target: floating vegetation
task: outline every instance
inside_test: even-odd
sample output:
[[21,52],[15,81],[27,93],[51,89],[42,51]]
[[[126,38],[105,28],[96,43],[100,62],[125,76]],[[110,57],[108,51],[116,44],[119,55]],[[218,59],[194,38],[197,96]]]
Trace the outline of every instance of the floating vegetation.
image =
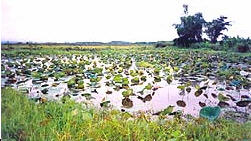
[[219,116],[221,111],[220,107],[216,106],[216,107],[205,106],[207,107],[203,107],[200,111],[200,117],[206,118],[207,119],[211,121],[212,121],[216,120]]
[[222,101],[221,100],[218,104],[218,106],[222,108],[226,108],[230,106],[230,104],[226,102]]
[[230,98],[223,95],[223,93],[219,93],[218,96],[219,101],[229,101],[230,99]]
[[125,108],[129,108],[133,107],[133,101],[127,97],[126,96],[123,100],[122,98],[122,104]]
[[178,106],[182,107],[186,107],[186,104],[183,100],[179,100],[176,102]]
[[196,91],[195,94],[196,97],[200,96],[200,95],[204,92],[200,89]]
[[133,89],[130,89],[123,91],[122,94],[124,97],[128,97],[132,95],[133,95]]
[[242,107],[247,107],[251,102],[250,98],[249,100],[238,101],[236,104],[237,106]]
[[[162,115],[173,115],[190,114],[194,116],[199,116],[199,110],[208,106],[208,105],[217,106],[224,108],[233,107],[241,111],[246,112],[244,107],[248,110],[250,103],[250,69],[250,64],[245,57],[239,56],[237,60],[228,61],[229,55],[220,53],[215,53],[195,51],[183,51],[148,49],[150,50],[126,50],[123,49],[119,51],[115,50],[84,51],[78,54],[53,54],[49,55],[45,54],[24,55],[23,53],[12,55],[6,53],[2,55],[2,62],[1,66],[2,72],[2,87],[13,87],[27,93],[28,97],[40,102],[42,98],[46,98],[43,101],[59,100],[66,96],[80,103],[87,103],[102,107],[111,107],[115,109],[130,108],[127,112],[148,111],[161,111],[153,114]],[[105,101],[100,99],[105,97]],[[171,104],[176,106],[170,106]]]
[[111,101],[103,101],[105,102],[101,102],[100,105],[102,107],[108,107],[110,102]]
[[167,115],[172,113],[175,106],[170,105],[162,111],[154,114],[155,115],[163,115],[161,116]]

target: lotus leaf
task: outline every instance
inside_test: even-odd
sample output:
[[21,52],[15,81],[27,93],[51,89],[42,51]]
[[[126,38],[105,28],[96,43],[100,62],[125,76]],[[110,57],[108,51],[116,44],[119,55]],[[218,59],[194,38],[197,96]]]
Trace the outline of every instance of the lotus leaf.
[[161,77],[159,76],[155,76],[154,79],[155,82],[160,82],[161,81]]
[[124,91],[123,90],[122,94],[124,97],[128,97],[133,94],[133,89],[129,89]]
[[230,100],[230,98],[223,95],[223,93],[219,93],[218,96],[219,101],[226,101]]
[[212,121],[216,120],[219,116],[221,111],[220,107],[216,106],[217,107],[205,106],[207,107],[203,107],[200,111],[199,113],[200,117],[206,118],[207,119],[211,121]]
[[142,61],[140,62],[139,62],[136,64],[138,67],[151,68],[153,67],[153,65],[147,62]]
[[200,95],[204,92],[200,89],[196,91],[195,94],[196,97],[200,96]]
[[123,79],[122,81],[122,75],[118,74],[120,75],[115,75],[113,79],[114,82],[117,83],[122,83]]
[[174,78],[170,75],[168,75],[166,80],[168,84],[171,84],[173,79]]
[[67,83],[68,87],[71,88],[76,84],[75,79],[76,78],[74,78],[70,79]]
[[169,105],[169,106],[162,111],[161,110],[160,115],[164,116],[165,115],[169,114],[173,112],[174,106]]
[[137,84],[139,83],[139,78],[138,77],[134,77],[131,81],[132,83]]
[[129,82],[128,78],[123,78],[122,81],[123,86],[124,85],[128,85],[129,83]]
[[249,100],[245,100],[239,101],[235,104],[240,107],[244,107],[248,106],[251,102],[251,99],[247,99]]
[[186,104],[183,100],[179,100],[176,102],[178,106],[183,107],[187,106],[186,105]]
[[184,90],[186,86],[185,85],[181,85],[176,87],[179,88],[177,89]]
[[100,105],[101,107],[105,107],[105,108],[109,106],[110,101],[103,101],[105,102],[101,102]]
[[127,97],[126,96],[123,100],[122,98],[122,104],[125,108],[129,108],[133,107],[133,101]]
[[146,81],[147,79],[147,77],[145,76],[143,76],[139,79],[142,81]]
[[151,90],[152,88],[152,86],[149,82],[145,87],[144,89]]

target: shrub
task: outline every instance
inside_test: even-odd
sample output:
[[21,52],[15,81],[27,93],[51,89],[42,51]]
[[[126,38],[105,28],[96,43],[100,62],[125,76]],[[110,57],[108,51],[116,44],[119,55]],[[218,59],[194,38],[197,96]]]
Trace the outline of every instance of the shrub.
[[204,48],[216,50],[223,50],[223,48],[218,44],[213,44],[207,41],[206,42],[196,43],[191,45],[192,48]]
[[237,51],[242,53],[249,52],[251,47],[249,46],[251,45],[245,44],[238,44],[237,47]]
[[166,44],[162,43],[158,43],[154,46],[157,48],[162,48],[168,46]]
[[227,37],[223,38],[223,39],[220,43],[223,47],[229,50],[230,49],[243,53],[245,52],[249,52],[250,50],[251,44],[251,40],[249,38],[245,39],[246,38],[241,38],[238,36],[236,37]]

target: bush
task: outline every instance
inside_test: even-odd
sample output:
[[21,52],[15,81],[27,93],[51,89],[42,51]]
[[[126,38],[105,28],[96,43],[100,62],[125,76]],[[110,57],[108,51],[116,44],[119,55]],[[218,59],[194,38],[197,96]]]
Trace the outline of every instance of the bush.
[[174,44],[180,46],[186,47],[190,47],[193,43],[201,42],[202,40],[202,28],[204,23],[205,25],[205,21],[202,15],[202,13],[195,13],[197,14],[186,16],[184,16],[180,18],[181,22],[180,24],[174,24],[175,27],[177,31],[177,33],[179,37],[175,39],[174,40]]
[[158,43],[154,46],[157,48],[162,48],[168,46],[166,44],[162,43]]
[[202,42],[200,43],[191,44],[193,45],[190,47],[195,48],[211,48],[211,46],[212,44],[208,42]]
[[249,38],[245,39],[246,38],[241,38],[237,36],[238,37],[233,37],[231,38],[227,37],[223,38],[223,39],[220,43],[223,47],[229,50],[230,49],[243,53],[245,52],[249,52],[250,50],[251,44],[251,40]]
[[237,47],[237,51],[242,53],[249,52],[251,47],[247,44],[238,44]]
[[174,45],[173,44],[173,42],[167,41],[159,41],[155,44],[155,48],[162,48],[166,47]]
[[222,119],[210,124],[207,120],[201,119],[192,119],[187,121],[177,118],[166,120],[161,117],[155,120],[151,120],[148,116],[141,114],[137,117],[125,112],[120,112],[116,110],[103,110],[87,109],[66,97],[60,102],[48,102],[37,104],[33,101],[26,98],[24,94],[16,91],[10,88],[4,88],[1,93],[2,99],[2,118],[1,124],[2,140],[28,140],[26,141],[34,140],[44,141],[51,140],[72,140],[76,141],[85,140],[154,140],[210,140],[243,140],[251,138],[250,128],[251,126],[250,122],[239,124],[235,122]]
[[213,44],[207,41],[206,42],[196,43],[191,45],[192,48],[206,48],[216,50],[222,50],[223,48],[218,44]]

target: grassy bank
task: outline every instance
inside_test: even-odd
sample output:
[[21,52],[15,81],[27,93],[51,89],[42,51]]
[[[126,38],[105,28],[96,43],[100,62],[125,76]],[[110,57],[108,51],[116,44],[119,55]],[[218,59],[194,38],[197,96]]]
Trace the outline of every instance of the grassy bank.
[[67,140],[126,140],[166,140],[170,139],[175,140],[213,140],[211,141],[220,140],[246,140],[251,139],[251,133],[249,132],[251,128],[251,123],[239,124],[234,122],[221,119],[213,123],[210,123],[202,119],[195,119],[189,122],[177,119],[167,121],[165,120],[150,121],[147,116],[141,115],[133,120],[129,114],[113,110],[114,111],[99,111],[91,109],[84,109],[81,105],[77,104],[70,100],[66,99],[65,98],[64,103],[54,102],[46,102],[42,104],[36,104],[32,101],[27,99],[24,95],[10,88],[4,88],[1,93],[2,99],[2,138],[5,140]]
[[130,53],[134,52],[139,53],[147,53],[151,52],[153,53],[157,53],[162,52],[160,53],[173,52],[185,53],[192,52],[197,52],[209,54],[221,54],[229,56],[234,56],[251,57],[251,53],[240,53],[232,51],[216,51],[209,48],[182,48],[175,46],[170,46],[163,48],[156,48],[153,46],[133,46],[135,45],[127,46],[79,46],[67,45],[63,46],[55,45],[45,46],[47,45],[40,46],[36,45],[31,47],[27,45],[10,45],[12,46],[3,45],[1,49],[2,53],[2,54],[6,54],[15,56],[18,54],[25,55],[23,56],[32,55],[63,55],[81,54],[100,53],[108,52],[119,53]]

